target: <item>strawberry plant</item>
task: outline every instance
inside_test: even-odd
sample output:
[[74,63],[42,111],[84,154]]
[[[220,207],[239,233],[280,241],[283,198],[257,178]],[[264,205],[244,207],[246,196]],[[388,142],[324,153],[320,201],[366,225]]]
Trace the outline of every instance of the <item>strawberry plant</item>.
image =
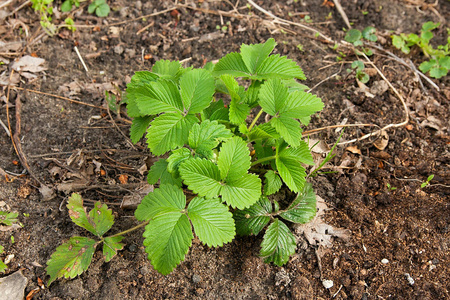
[[[229,53],[214,65],[210,63],[203,68],[185,68],[177,61],[160,60],[155,63],[151,71],[136,72],[127,88],[127,113],[133,120],[130,133],[132,141],[136,144],[145,133],[150,152],[159,158],[150,169],[147,178],[148,182],[158,187],[143,198],[135,212],[136,219],[143,222],[139,226],[114,235],[114,239],[136,228],[144,226],[144,245],[149,259],[156,270],[163,274],[169,274],[185,257],[195,236],[209,247],[216,247],[232,241],[235,235],[258,235],[265,229],[260,254],[267,262],[282,266],[296,250],[295,238],[289,228],[289,223],[306,223],[314,217],[316,212],[316,196],[310,184],[306,182],[307,174],[303,164],[314,165],[308,144],[302,139],[302,125],[309,124],[311,115],[323,108],[321,99],[305,91],[307,87],[296,81],[306,79],[302,69],[293,61],[277,54],[270,55],[276,45],[273,38],[262,44],[242,45],[239,53]],[[59,277],[73,277],[85,270],[89,264],[96,245],[101,242],[108,245],[103,235],[110,227],[112,217],[99,217],[108,210],[97,204],[87,218],[80,206],[70,214],[74,221],[99,237],[99,241],[78,237],[59,247],[48,262],[47,272],[51,275],[50,282]],[[275,197],[283,186],[297,196],[289,199]],[[120,249],[120,240],[114,240],[111,249]],[[100,231],[94,228],[104,221],[109,223]]]

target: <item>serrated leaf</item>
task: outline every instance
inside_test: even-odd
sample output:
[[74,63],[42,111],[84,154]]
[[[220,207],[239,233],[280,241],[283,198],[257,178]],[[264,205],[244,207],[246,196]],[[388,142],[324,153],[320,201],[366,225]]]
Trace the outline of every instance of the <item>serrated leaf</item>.
[[276,130],[281,136],[287,142],[292,146],[295,147],[299,146],[302,135],[302,132],[299,121],[287,116],[282,115],[271,119],[270,123]]
[[74,278],[86,271],[90,264],[94,253],[96,241],[92,239],[84,237],[71,237],[69,241],[59,246],[48,261],[46,270],[50,278],[47,284],[49,286],[52,282],[58,278]]
[[398,49],[402,49],[405,45],[405,41],[402,37],[397,35],[393,35],[392,38],[392,42],[393,46],[397,48]]
[[300,91],[294,91],[289,94],[282,109],[280,111],[280,115],[281,115],[298,119],[300,118],[307,117],[323,109],[324,105],[321,99],[315,95],[308,93]]
[[235,136],[222,144],[219,155],[217,163],[220,173],[221,178],[227,181],[231,181],[236,180],[243,176],[247,172],[250,167],[250,151],[246,143],[239,137]]
[[249,87],[248,88],[245,94],[244,103],[248,105],[251,109],[252,108],[258,105],[259,94],[261,85],[261,82],[259,81],[253,81]]
[[269,123],[264,123],[254,127],[253,127],[248,136],[251,141],[253,141],[263,139],[276,139],[280,137],[279,133],[277,133],[276,129]]
[[105,262],[109,262],[117,253],[118,251],[123,249],[124,245],[123,243],[120,243],[124,237],[122,236],[118,236],[114,237],[108,237],[104,239],[103,244],[103,257],[104,255]]
[[244,123],[250,111],[250,107],[247,104],[243,103],[238,103],[237,100],[233,100],[230,102],[229,113],[229,119],[231,123],[238,125]]
[[133,120],[130,131],[130,136],[133,143],[136,144],[142,138],[151,122],[153,118],[152,116],[148,116],[146,117],[135,117]]
[[148,115],[154,115],[167,112],[183,112],[183,105],[178,88],[173,81],[160,79],[160,80],[146,83],[147,84],[128,89],[128,92],[132,94],[141,113]]
[[235,235],[235,224],[231,213],[229,212],[228,207],[221,203],[218,198],[211,199],[207,199],[200,197],[196,197],[189,203],[188,210],[188,216],[191,221],[194,228],[194,231],[201,241],[211,247],[221,246],[225,243],[231,242]]
[[257,202],[261,195],[261,181],[257,175],[253,174],[246,174],[237,180],[226,182],[221,191],[222,200],[226,202],[228,205],[234,207],[232,208],[244,209],[252,205]]
[[147,134],[147,142],[150,149],[154,155],[162,155],[168,151],[173,150],[186,144],[188,140],[188,135],[191,128],[199,120],[193,115],[188,115],[184,116],[180,113],[166,113],[155,118],[152,122]]
[[419,65],[419,69],[424,73],[428,72],[429,71],[434,67],[437,65],[437,61],[433,59],[424,62]]
[[264,257],[266,263],[274,262],[273,263],[278,266],[281,266],[287,263],[289,259],[290,255],[295,253],[296,246],[295,238],[289,229],[283,222],[278,219],[276,219],[267,229],[261,244],[260,256]]
[[131,79],[130,83],[127,84],[127,93],[129,93],[128,89],[144,85],[157,80],[160,77],[156,74],[148,71],[138,71],[136,72],[135,72]]
[[305,164],[312,165],[314,165],[314,161],[311,152],[307,143],[303,141],[300,141],[300,145],[297,147],[292,147],[281,150],[277,156],[287,158],[291,158]]
[[[259,160],[263,158],[273,156],[274,154],[274,152],[272,148],[272,145],[266,141],[265,142],[264,144],[262,140],[256,140],[255,145],[254,143],[254,148],[256,156],[258,159]],[[266,165],[270,165],[273,161],[274,160],[270,161],[266,161],[261,163],[261,164]]]
[[127,101],[127,115],[132,118],[145,116],[145,114],[140,111],[137,105],[136,100],[132,94],[128,94],[126,95]]
[[284,183],[294,192],[298,192],[302,190],[306,181],[306,174],[305,169],[301,166],[300,162],[295,159],[291,157],[280,157],[278,156],[275,161],[277,169]]
[[236,210],[233,214],[236,224],[236,230],[237,234],[242,235],[256,235],[269,223],[270,219],[269,213],[272,213],[272,206],[269,200],[265,197],[261,197],[259,201],[253,205],[246,209],[242,210]]
[[143,235],[145,239],[144,242],[145,250],[148,254],[148,258],[156,270],[163,275],[169,274],[185,257],[191,245],[193,236],[188,217],[186,215],[179,212],[172,212],[157,216],[152,220],[149,223],[146,227]]
[[281,213],[280,216],[286,220],[296,223],[306,223],[312,220],[316,214],[316,196],[311,184],[307,183],[304,188],[303,191],[298,194],[296,199],[290,205],[285,212]]
[[156,61],[152,68],[152,72],[156,74],[162,78],[168,79],[175,80],[179,77],[180,73],[180,71],[182,68],[180,62],[176,61],[163,60],[159,60],[157,61]]
[[190,131],[188,141],[190,146],[195,152],[204,156],[207,158],[211,159],[213,155],[212,149],[218,146],[219,142],[223,141],[231,137],[232,135],[231,131],[222,124],[220,124],[216,121],[205,120],[200,124],[194,124]]
[[152,185],[157,183],[159,179],[160,181],[160,185],[166,184],[170,184],[175,185],[181,187],[181,178],[175,178],[168,170],[168,162],[164,159],[160,159],[154,163],[151,167],[148,173],[147,178],[147,182]]
[[271,170],[270,170],[265,173],[264,191],[264,195],[268,196],[274,194],[279,191],[280,187],[281,189],[282,183],[281,178],[275,172]]
[[277,78],[288,79],[295,78],[303,80],[306,80],[306,77],[303,72],[301,68],[292,60],[287,58],[288,57],[277,55],[272,55],[267,58],[263,62],[258,68],[255,75],[250,77],[253,79],[260,80],[272,78]]
[[209,107],[202,111],[202,120],[211,120],[209,121],[217,120],[229,121],[228,113],[229,109],[224,106],[223,100],[219,100],[211,103]]
[[288,88],[283,85],[280,79],[276,78],[277,79],[269,79],[261,86],[259,94],[259,103],[262,109],[267,113],[272,116],[274,116],[285,106],[285,102],[288,96]]
[[208,160],[204,159],[197,158],[193,158],[188,160],[184,162],[179,166],[179,170],[180,174],[183,179],[185,184],[193,191],[202,197],[213,198],[218,196],[222,187],[220,180],[220,172],[218,167],[212,162]]
[[71,197],[69,197],[67,207],[69,210],[69,215],[73,222],[77,225],[87,230],[93,234],[98,236],[102,236],[105,233],[110,229],[114,222],[114,218],[112,214],[112,210],[108,209],[106,204],[101,204],[100,202],[96,202],[93,209],[88,214],[86,207],[83,206],[83,202],[82,198],[79,194],[73,193]]
[[179,173],[178,168],[181,163],[187,159],[191,158],[192,157],[191,153],[189,149],[183,147],[179,149],[172,151],[171,155],[167,158],[168,165],[166,169],[176,177],[179,177]]
[[254,74],[258,68],[262,63],[269,55],[272,52],[276,45],[275,39],[271,38],[264,43],[258,44],[245,45],[247,44],[242,44],[240,49],[242,58],[246,66],[250,73]]
[[155,189],[142,199],[135,212],[135,217],[140,221],[145,221],[150,220],[164,214],[173,213],[178,213],[184,209],[186,205],[186,198],[184,194],[182,189],[176,186],[167,184],[162,186],[159,188]]
[[251,75],[242,58],[240,53],[231,52],[219,60],[219,61],[214,68],[213,75],[218,77],[223,74],[228,74],[232,75],[236,77],[248,77]]
[[190,71],[183,74],[180,79],[180,91],[182,100],[186,111],[192,114],[201,112],[204,109],[209,106],[215,91],[215,86],[214,79],[209,71],[202,69],[197,69]]

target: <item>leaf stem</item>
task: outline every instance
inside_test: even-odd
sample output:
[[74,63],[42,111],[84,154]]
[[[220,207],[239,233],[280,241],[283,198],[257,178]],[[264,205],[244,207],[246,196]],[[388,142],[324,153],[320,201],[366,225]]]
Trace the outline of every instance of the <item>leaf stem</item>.
[[258,164],[261,163],[275,159],[276,159],[276,157],[278,156],[275,155],[271,156],[265,157],[255,161],[252,164],[251,162],[251,167],[253,167],[253,166]]
[[[115,234],[110,236],[107,237],[110,238],[111,238],[124,235],[128,233],[138,229],[142,227],[147,225],[149,222],[150,221],[146,221],[136,226],[121,232]],[[102,239],[104,239],[103,237]]]
[[263,111],[262,108],[261,108],[257,115],[252,122],[248,128],[249,133],[254,126],[259,118],[262,114]]

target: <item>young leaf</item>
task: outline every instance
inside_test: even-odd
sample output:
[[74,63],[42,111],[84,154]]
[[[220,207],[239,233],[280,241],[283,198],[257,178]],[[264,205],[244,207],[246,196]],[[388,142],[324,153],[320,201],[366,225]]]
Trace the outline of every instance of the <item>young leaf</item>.
[[184,161],[192,157],[191,152],[185,147],[172,151],[171,155],[167,158],[168,166],[167,165],[167,170],[176,177],[179,177],[178,166]]
[[271,38],[264,43],[260,44],[254,44],[250,45],[242,44],[240,49],[242,58],[247,68],[253,75],[256,71],[262,63],[269,55],[272,52],[276,45],[275,39]]
[[270,56],[263,61],[256,71],[255,75],[250,78],[260,80],[272,78],[276,78],[289,79],[296,78],[302,80],[306,80],[306,77],[303,72],[301,68],[293,61],[284,56],[280,56],[279,54]]
[[58,278],[74,278],[87,270],[91,262],[94,253],[96,241],[89,238],[75,236],[77,237],[71,237],[69,241],[59,246],[48,261],[46,270],[50,278],[47,284],[49,286],[52,282]]
[[237,234],[242,235],[256,235],[269,223],[270,219],[269,214],[272,213],[272,206],[269,200],[265,197],[261,197],[259,201],[253,205],[246,209],[242,210],[236,210],[233,214],[236,224],[236,228]]
[[296,246],[295,238],[287,226],[283,222],[276,218],[275,220],[268,228],[265,233],[263,241],[261,245],[260,255],[265,258],[265,262],[268,263],[273,262],[276,266],[281,266],[288,262],[290,255],[295,253]]
[[232,75],[236,77],[248,77],[251,75],[242,58],[240,53],[232,52],[220,59],[218,63],[214,66],[213,76],[219,76],[223,74],[228,74]]
[[181,62],[176,61],[164,60],[160,60],[156,61],[152,68],[152,72],[158,75],[159,77],[171,80],[177,80],[180,74],[182,67],[180,63]]
[[215,86],[214,79],[209,71],[202,69],[197,69],[187,72],[181,76],[180,81],[180,91],[182,100],[186,111],[192,114],[201,112],[204,109],[209,106],[215,91]]
[[253,174],[245,174],[240,178],[236,180],[232,181],[228,181],[223,187],[221,191],[222,199],[224,201],[230,206],[234,207],[232,208],[244,209],[252,205],[257,202],[261,195],[261,181],[257,175]]
[[286,211],[279,215],[286,220],[296,223],[306,223],[312,220],[316,214],[316,196],[312,187],[311,184],[307,183],[304,188],[302,192],[297,195],[297,197],[291,204]]
[[280,187],[281,189],[282,183],[281,178],[275,172],[271,170],[270,170],[266,172],[265,176],[264,191],[264,195],[268,196],[274,194],[279,191]]
[[345,38],[344,38],[346,42],[353,43],[358,42],[361,38],[362,37],[362,33],[359,30],[355,29],[349,29],[351,30],[347,31]]
[[17,216],[18,218],[18,213],[2,211],[0,211],[0,224],[5,224],[3,225],[11,226],[13,223],[18,222]]
[[141,113],[148,115],[153,115],[170,112],[183,112],[183,105],[179,90],[173,81],[161,79],[160,80],[146,83],[148,84],[135,87],[130,90],[134,98]]
[[218,198],[211,199],[207,199],[200,197],[196,197],[189,203],[188,210],[188,216],[192,223],[195,233],[201,241],[211,247],[221,246],[225,243],[231,242],[235,235],[235,227],[233,218],[231,213],[229,212],[228,207],[221,203]]
[[148,258],[156,270],[162,274],[165,275],[169,274],[185,257],[192,242],[193,236],[188,217],[184,214],[175,211],[159,215],[150,221],[146,227],[143,235],[145,239],[144,242],[145,250],[148,254]]
[[312,94],[300,91],[295,91],[290,93],[286,100],[285,104],[280,112],[283,116],[290,117],[298,119],[304,117],[308,117],[313,114],[323,109],[324,105],[320,98]]
[[305,170],[300,163],[295,157],[282,152],[277,155],[276,162],[276,166],[279,173],[281,177],[285,183],[292,191],[297,192],[302,190],[306,181],[306,174]]
[[302,136],[302,132],[299,121],[287,116],[282,115],[278,117],[271,119],[270,123],[276,130],[281,136],[287,142],[292,146],[295,147],[299,146]]
[[181,187],[181,178],[175,178],[168,170],[168,162],[164,159],[160,159],[154,163],[151,167],[148,173],[147,178],[147,182],[152,185],[157,183],[159,179],[160,181],[160,185],[166,184],[170,184],[175,185]]
[[218,159],[217,164],[220,171],[221,178],[227,181],[237,180],[245,174],[250,167],[250,159],[251,161],[250,152],[246,143],[239,137],[235,136],[224,143],[222,145]]
[[147,134],[147,141],[150,149],[154,155],[161,155],[170,150],[173,150],[186,144],[188,140],[188,135],[191,128],[199,120],[193,115],[188,115],[184,116],[180,113],[166,113],[155,118],[152,122]]
[[117,236],[115,237],[108,237],[104,239],[103,244],[103,255],[105,259],[105,262],[109,262],[117,253],[117,251],[122,250],[124,246],[124,244],[119,242],[125,237],[121,236]]
[[288,88],[283,85],[280,79],[269,79],[261,86],[259,94],[259,103],[262,109],[267,113],[272,116],[274,116],[282,110],[285,104],[285,102],[288,96]]
[[159,188],[155,189],[142,199],[135,212],[135,217],[140,221],[145,221],[150,220],[164,214],[173,213],[178,213],[184,209],[186,205],[186,198],[184,194],[182,189],[176,186],[167,184],[162,186]]
[[148,116],[146,117],[135,117],[133,120],[130,131],[130,136],[133,143],[135,144],[142,138],[151,122],[153,118],[154,117]]
[[83,205],[83,200],[79,194],[73,193],[71,197],[69,197],[67,207],[69,210],[69,215],[73,222],[77,225],[84,228],[93,234],[98,236],[102,236],[105,233],[110,229],[114,222],[114,218],[110,209],[108,209],[106,204],[101,204],[100,202],[96,202],[93,209],[87,215],[86,209]]
[[239,86],[238,82],[236,80],[233,76],[228,74],[220,75],[220,78],[224,84],[228,93],[231,97],[230,107],[229,112],[229,120],[234,124],[238,125],[244,122],[247,117],[250,110],[249,106],[245,103],[241,103],[245,95],[243,88]]
[[362,37],[370,41],[375,42],[377,41],[377,36],[375,35],[376,31],[377,30],[373,27],[369,26],[362,31]]
[[209,159],[211,159],[213,155],[212,149],[216,147],[220,142],[225,140],[231,137],[232,135],[231,131],[221,124],[216,121],[205,120],[200,124],[194,124],[190,131],[188,140],[189,142],[189,146],[197,153]]
[[220,180],[220,172],[218,167],[212,162],[208,160],[204,159],[197,158],[193,158],[185,161],[179,166],[179,170],[180,174],[183,179],[185,184],[193,191],[202,197],[211,198],[217,197],[221,190],[222,186]]

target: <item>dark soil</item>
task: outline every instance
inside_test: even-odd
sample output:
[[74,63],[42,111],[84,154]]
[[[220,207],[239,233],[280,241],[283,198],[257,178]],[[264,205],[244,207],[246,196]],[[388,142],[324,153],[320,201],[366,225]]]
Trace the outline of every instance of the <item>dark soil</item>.
[[[331,166],[337,172],[310,179],[317,192],[332,209],[326,213],[326,223],[351,231],[351,238],[345,241],[336,238],[332,247],[318,250],[299,236],[297,252],[283,268],[265,264],[258,256],[261,237],[240,237],[222,248],[209,249],[196,239],[185,261],[169,276],[158,275],[147,259],[142,244],[142,231],[136,231],[126,237],[126,248],[107,264],[98,250],[88,271],[73,280],[58,280],[49,288],[38,290],[33,299],[393,299],[450,299],[450,147],[449,76],[433,81],[440,87],[439,92],[424,80],[424,90],[411,69],[392,59],[383,51],[375,50],[371,59],[406,100],[411,116],[408,126],[388,129],[389,143],[382,151],[373,146],[373,138],[338,147]],[[38,73],[35,80],[22,79],[16,86],[66,97],[96,106],[106,107],[104,91],[120,94],[135,71],[150,69],[158,59],[185,60],[185,64],[199,67],[239,48],[242,43],[258,43],[272,37],[279,43],[275,51],[298,62],[308,78],[306,84],[312,87],[336,73],[313,90],[325,102],[325,109],[314,117],[308,129],[340,124],[371,123],[381,126],[400,123],[405,119],[402,104],[392,90],[376,93],[372,99],[360,91],[353,75],[348,76],[346,70],[357,57],[346,47],[337,48],[299,26],[277,25],[255,8],[249,9],[242,0],[234,12],[230,1],[200,1],[187,4],[201,9],[196,10],[178,5],[179,21],[173,10],[138,20],[134,18],[176,8],[173,1],[108,1],[113,12],[105,19],[89,16],[85,2],[74,16],[78,29],[74,34],[63,28],[53,38],[43,34],[37,15],[27,6],[0,21],[1,42],[21,41],[23,46],[1,56],[11,61],[0,66],[0,73],[9,79],[13,59],[32,54],[45,60],[46,71]],[[0,232],[0,244],[6,248],[1,258],[14,254],[5,275],[21,270],[28,279],[25,295],[39,287],[38,279],[46,281],[45,264],[57,246],[75,234],[85,235],[84,231],[71,222],[64,204],[70,192],[79,191],[85,199],[103,201],[113,208],[117,222],[111,231],[118,232],[138,224],[131,209],[120,209],[124,197],[134,194],[145,178],[149,154],[144,141],[134,147],[128,142],[129,122],[107,110],[74,103],[48,95],[12,88],[9,97],[9,112],[13,130],[20,114],[20,146],[32,172],[21,176],[24,169],[5,130],[0,128],[0,169],[10,172],[6,183],[4,176],[0,179],[0,209],[18,212],[23,228]],[[450,19],[450,2],[392,0],[354,1],[341,0],[343,8],[355,28],[376,27],[381,47],[418,66],[425,58],[418,50],[408,56],[397,51],[390,42],[390,32],[418,32],[425,21],[443,22]],[[345,23],[335,8],[311,0],[285,1],[257,1],[257,3],[278,17],[320,30],[326,36],[337,41],[343,40]],[[354,139],[370,132],[371,127],[348,127],[342,137],[342,141]],[[313,137],[332,145],[340,133],[330,128]],[[39,181],[54,189],[57,196],[47,201],[38,190]],[[448,22],[434,31],[436,44],[446,43]],[[2,86],[0,118],[7,125],[6,104],[7,88]],[[367,86],[372,89],[383,79],[374,71]],[[73,47],[78,48],[90,72],[85,71]],[[14,1],[2,11],[11,12],[22,3]],[[426,188],[419,187],[432,173],[435,177]],[[334,286],[327,290],[321,279],[333,280]],[[224,33],[215,27],[228,24]],[[335,63],[338,56],[346,55],[341,63]],[[360,154],[351,152],[350,145],[360,150]],[[414,279],[414,284],[409,284],[406,273]],[[65,15],[53,18],[57,24]],[[301,18],[310,16],[311,24]],[[16,115],[19,101],[22,107]]]

